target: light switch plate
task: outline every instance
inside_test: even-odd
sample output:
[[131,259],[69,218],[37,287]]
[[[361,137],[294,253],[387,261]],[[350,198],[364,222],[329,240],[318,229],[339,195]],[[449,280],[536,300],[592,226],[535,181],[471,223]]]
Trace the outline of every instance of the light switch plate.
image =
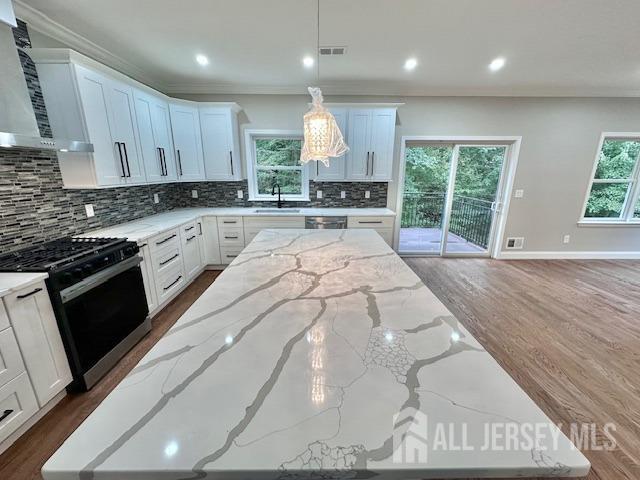
[[322,199],[323,197],[323,195],[322,190],[318,190],[316,193],[317,199]]
[[159,195],[156,193],[153,194],[153,199],[155,204],[158,204],[160,200],[159,199]]
[[95,216],[95,213],[93,204],[86,204],[85,207],[86,214],[87,218],[90,218]]
[[198,191],[194,189],[194,190],[191,191],[191,194],[192,198],[197,199],[198,197]]
[[345,199],[346,197],[346,193],[345,191],[341,191],[340,193],[340,197],[341,199]]
[[524,190],[522,189],[518,189],[516,190],[515,191],[515,198],[523,198],[524,194]]
[[370,191],[368,190],[366,191],[365,192],[365,198],[368,199],[370,198]]
[[237,198],[242,199],[243,197],[243,190],[237,190]]

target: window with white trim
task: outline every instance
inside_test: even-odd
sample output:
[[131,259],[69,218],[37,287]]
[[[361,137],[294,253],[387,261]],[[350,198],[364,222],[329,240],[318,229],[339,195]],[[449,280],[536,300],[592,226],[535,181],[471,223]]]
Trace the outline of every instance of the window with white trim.
[[[306,166],[301,165],[299,161],[303,138],[301,133],[286,131],[250,131],[245,131],[246,141],[247,165],[249,192],[249,200],[272,201],[277,199],[277,185],[279,185],[282,199],[289,201],[308,201],[308,171]],[[272,195],[275,186],[276,194]]]
[[640,134],[604,134],[602,137],[583,211],[583,220],[591,222],[630,223],[640,222],[640,168],[639,164],[640,152]]

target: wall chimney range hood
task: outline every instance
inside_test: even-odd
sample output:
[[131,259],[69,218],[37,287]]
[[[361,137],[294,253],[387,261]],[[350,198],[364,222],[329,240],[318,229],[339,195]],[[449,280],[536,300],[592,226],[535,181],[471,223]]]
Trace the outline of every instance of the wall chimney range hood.
[[[93,152],[93,145],[87,142],[52,138],[45,138],[41,137],[31,101],[11,26],[0,22],[0,70],[2,74],[0,78],[0,148],[18,147],[60,151],[61,152]],[[27,55],[29,49],[19,49]]]

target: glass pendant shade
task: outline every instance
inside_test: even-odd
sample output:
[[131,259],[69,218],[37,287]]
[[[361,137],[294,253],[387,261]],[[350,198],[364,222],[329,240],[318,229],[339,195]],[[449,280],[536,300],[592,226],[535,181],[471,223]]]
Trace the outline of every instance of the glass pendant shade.
[[323,99],[322,94],[319,88],[309,87],[309,92],[313,100],[311,110],[305,114],[303,118],[304,130],[304,141],[300,161],[303,165],[312,160],[317,161],[321,161],[325,166],[329,167],[329,158],[334,157],[340,157],[350,149],[344,141],[343,136],[332,114],[322,105]]

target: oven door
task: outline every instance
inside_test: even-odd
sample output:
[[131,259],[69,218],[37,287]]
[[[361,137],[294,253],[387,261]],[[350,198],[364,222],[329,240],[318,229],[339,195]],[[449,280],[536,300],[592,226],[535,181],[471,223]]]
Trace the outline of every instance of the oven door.
[[83,389],[89,388],[115,364],[150,328],[150,322],[148,318],[148,308],[140,266],[141,258],[136,255],[97,273],[59,292],[62,304],[65,329],[70,338],[67,344],[73,350],[76,361],[74,376]]

